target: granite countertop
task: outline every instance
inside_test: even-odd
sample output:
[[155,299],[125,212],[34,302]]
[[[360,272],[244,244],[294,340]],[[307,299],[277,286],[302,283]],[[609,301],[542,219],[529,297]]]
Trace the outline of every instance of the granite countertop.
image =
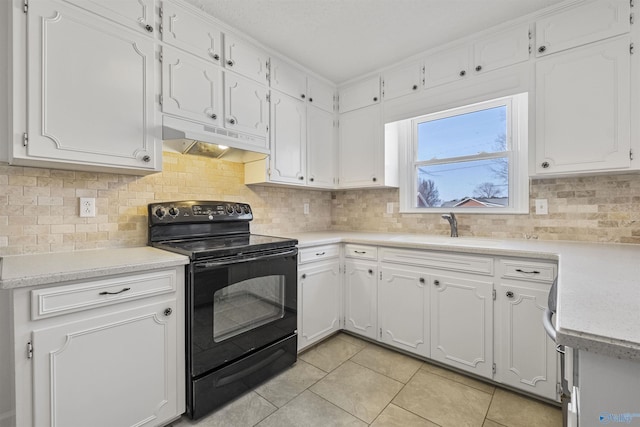
[[165,268],[188,264],[189,258],[185,256],[145,246],[145,247],[89,250],[81,251],[11,256],[0,258],[0,289],[8,289],[48,284],[54,284],[68,281],[95,278],[103,276],[135,272],[146,270]]
[[620,358],[640,360],[640,245],[542,241],[509,239],[505,240],[465,237],[453,238],[442,236],[353,232],[311,232],[307,233],[294,233],[288,236],[298,239],[300,248],[333,243],[351,243],[419,249],[425,249],[497,256],[512,256],[558,261],[558,306],[555,320],[558,344]]

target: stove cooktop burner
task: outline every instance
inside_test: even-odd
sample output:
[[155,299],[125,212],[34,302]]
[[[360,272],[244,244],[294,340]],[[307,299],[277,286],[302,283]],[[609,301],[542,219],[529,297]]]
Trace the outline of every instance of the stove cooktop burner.
[[159,248],[183,254],[189,256],[193,260],[207,258],[216,258],[245,253],[292,247],[296,245],[297,241],[293,239],[270,236],[250,234],[251,235],[217,237],[201,239],[160,242],[153,244],[153,246]]

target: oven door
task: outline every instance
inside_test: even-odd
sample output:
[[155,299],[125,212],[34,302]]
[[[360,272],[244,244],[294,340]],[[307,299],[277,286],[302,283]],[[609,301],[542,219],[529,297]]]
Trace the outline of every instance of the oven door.
[[192,379],[229,364],[242,357],[295,333],[297,328],[297,248],[288,248],[259,254],[248,254],[226,259],[196,262],[191,265],[188,296],[189,311],[187,322],[188,361]]

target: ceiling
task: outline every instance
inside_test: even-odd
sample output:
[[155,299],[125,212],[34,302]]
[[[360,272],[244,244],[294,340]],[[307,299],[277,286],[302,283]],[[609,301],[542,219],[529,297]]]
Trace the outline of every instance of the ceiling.
[[190,3],[259,41],[264,45],[290,58],[322,76],[338,84],[375,70],[385,67],[425,50],[507,21],[559,3],[564,0],[186,0]]

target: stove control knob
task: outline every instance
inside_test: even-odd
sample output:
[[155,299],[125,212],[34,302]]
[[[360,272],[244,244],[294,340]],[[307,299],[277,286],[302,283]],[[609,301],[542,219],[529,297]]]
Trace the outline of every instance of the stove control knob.
[[241,209],[240,205],[236,204],[234,207],[234,209],[237,214],[241,214],[242,213],[242,209]]
[[155,211],[155,216],[161,219],[166,215],[166,211],[164,207],[158,207]]
[[174,207],[170,207],[168,212],[172,217],[176,217],[179,213],[179,209]]
[[226,212],[229,214],[233,214],[233,206],[229,205],[227,205],[226,208]]
[[249,205],[244,205],[243,208],[243,213],[245,214],[249,214],[251,213],[251,209],[250,209]]

